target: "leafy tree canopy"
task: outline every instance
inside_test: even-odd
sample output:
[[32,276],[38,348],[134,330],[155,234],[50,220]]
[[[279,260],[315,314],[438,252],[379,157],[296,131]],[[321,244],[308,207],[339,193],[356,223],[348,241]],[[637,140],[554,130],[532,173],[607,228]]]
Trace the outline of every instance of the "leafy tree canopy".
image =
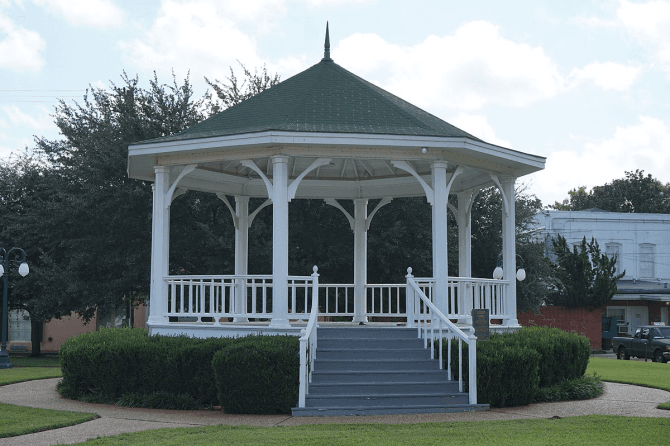
[[591,191],[587,191],[585,186],[574,189],[569,192],[569,198],[560,203],[556,203],[550,207],[559,210],[569,210],[576,211],[596,208],[612,212],[635,213],[670,213],[670,184],[663,184],[649,174],[645,175],[641,169],[634,172],[625,172],[625,178],[615,180],[602,186],[596,186]]
[[569,307],[601,307],[614,296],[617,290],[617,281],[624,276],[625,271],[620,274],[616,274],[616,257],[610,258],[605,254],[601,252],[598,243],[593,239],[587,243],[586,238],[582,239],[581,243],[570,248],[565,238],[559,234],[557,238],[552,240],[553,249],[557,257],[557,291],[549,296],[548,303]]
[[[517,309],[521,312],[535,309],[545,301],[554,282],[554,268],[545,256],[544,244],[535,237],[534,226],[534,217],[542,208],[542,203],[535,195],[528,193],[526,186],[522,184],[517,186],[515,193],[516,252],[522,260],[517,259],[517,263],[522,263],[527,275],[525,280],[517,283]],[[480,192],[476,197],[472,209],[472,273],[474,277],[491,278],[498,256],[502,251],[502,199],[499,189],[492,187]],[[449,244],[457,246],[457,237],[454,233]],[[458,257],[450,258],[450,264],[458,265]],[[451,227],[456,228],[455,220]]]
[[207,102],[207,107],[210,114],[214,114],[233,106],[279,83],[281,77],[277,74],[272,75],[268,71],[264,64],[259,73],[255,68],[253,73],[238,61],[244,73],[244,78],[240,83],[233,70],[230,66],[230,76],[224,81],[215,80],[211,81],[205,76],[206,83],[212,88],[217,97],[209,93],[205,95]]

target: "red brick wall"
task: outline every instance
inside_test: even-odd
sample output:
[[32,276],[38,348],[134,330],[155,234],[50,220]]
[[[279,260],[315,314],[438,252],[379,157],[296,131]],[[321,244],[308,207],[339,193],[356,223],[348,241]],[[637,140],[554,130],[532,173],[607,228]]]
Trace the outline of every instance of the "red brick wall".
[[602,350],[602,340],[601,325],[603,309],[571,308],[559,306],[547,306],[539,308],[537,313],[530,312],[518,313],[519,325],[524,326],[555,327],[568,332],[574,332],[589,338],[592,350]]

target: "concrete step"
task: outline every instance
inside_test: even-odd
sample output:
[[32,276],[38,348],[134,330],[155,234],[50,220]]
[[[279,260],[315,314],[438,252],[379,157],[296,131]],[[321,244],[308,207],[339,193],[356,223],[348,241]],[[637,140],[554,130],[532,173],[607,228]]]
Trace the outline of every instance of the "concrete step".
[[367,370],[374,371],[409,371],[432,370],[439,370],[439,366],[438,361],[427,359],[415,359],[411,360],[397,359],[363,359],[351,360],[323,359],[319,357],[317,352],[317,358],[314,362],[314,371],[363,371]]
[[444,370],[435,369],[435,370],[404,371],[392,370],[369,370],[347,371],[321,370],[314,370],[312,373],[312,383],[310,386],[314,384],[335,384],[362,383],[391,382],[413,382],[419,380],[423,380],[431,382],[449,382],[447,374]]
[[447,370],[439,370],[439,361],[430,357],[430,350],[424,347],[422,339],[418,339],[416,330],[403,327],[362,327],[324,327],[318,329],[318,344],[311,381],[305,401],[307,408],[293,408],[293,416],[326,416],[437,413],[486,410],[488,405],[470,405],[468,394],[458,392],[458,382],[449,380]]
[[409,381],[399,382],[359,382],[337,383],[311,383],[309,387],[309,396],[360,394],[391,394],[398,393],[399,389],[404,393],[427,395],[433,394],[437,392],[458,393],[458,383],[454,381],[448,381],[444,382],[436,381]]
[[430,351],[426,349],[397,349],[387,348],[365,349],[319,348],[317,352],[317,361],[324,360],[366,360],[389,359],[389,360],[401,358],[404,360],[430,360]]
[[318,343],[318,349],[331,349],[336,348],[359,349],[396,348],[394,349],[423,349],[424,345],[423,340],[418,338],[405,338],[383,339],[363,339],[341,338],[331,338],[323,339],[319,336]]
[[292,416],[361,416],[380,415],[403,414],[447,413],[466,412],[489,410],[489,405],[479,404],[452,404],[447,406],[439,404],[440,405],[428,405],[373,407],[365,406],[360,406],[344,408],[318,407],[292,408]]
[[434,392],[431,394],[417,394],[409,393],[387,394],[372,393],[368,394],[319,395],[313,395],[311,394],[306,397],[306,407],[330,407],[335,408],[364,406],[371,407],[404,406],[468,404],[468,395],[461,393]]
[[373,327],[320,327],[318,330],[318,338],[319,342],[323,339],[341,338],[356,339],[398,339],[402,338],[409,339],[417,339],[417,329],[401,327],[383,327],[385,328]]

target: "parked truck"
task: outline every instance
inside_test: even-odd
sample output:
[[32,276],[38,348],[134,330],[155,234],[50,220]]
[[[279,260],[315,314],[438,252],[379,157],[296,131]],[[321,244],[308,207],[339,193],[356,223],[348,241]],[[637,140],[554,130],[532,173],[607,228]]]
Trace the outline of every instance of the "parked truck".
[[631,357],[648,358],[655,362],[667,363],[670,358],[670,326],[646,326],[638,327],[633,337],[614,337],[612,340],[612,349],[617,354],[617,358],[623,360],[627,360]]

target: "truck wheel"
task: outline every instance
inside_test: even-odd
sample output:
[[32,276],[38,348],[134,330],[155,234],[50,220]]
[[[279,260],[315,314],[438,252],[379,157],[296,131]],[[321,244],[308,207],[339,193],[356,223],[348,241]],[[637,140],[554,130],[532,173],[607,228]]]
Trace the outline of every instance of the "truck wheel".
[[629,360],[629,356],[626,351],[626,349],[622,346],[618,349],[617,359],[624,360]]
[[662,363],[666,363],[667,361],[663,356],[662,352],[660,350],[656,350],[653,358],[654,362]]

